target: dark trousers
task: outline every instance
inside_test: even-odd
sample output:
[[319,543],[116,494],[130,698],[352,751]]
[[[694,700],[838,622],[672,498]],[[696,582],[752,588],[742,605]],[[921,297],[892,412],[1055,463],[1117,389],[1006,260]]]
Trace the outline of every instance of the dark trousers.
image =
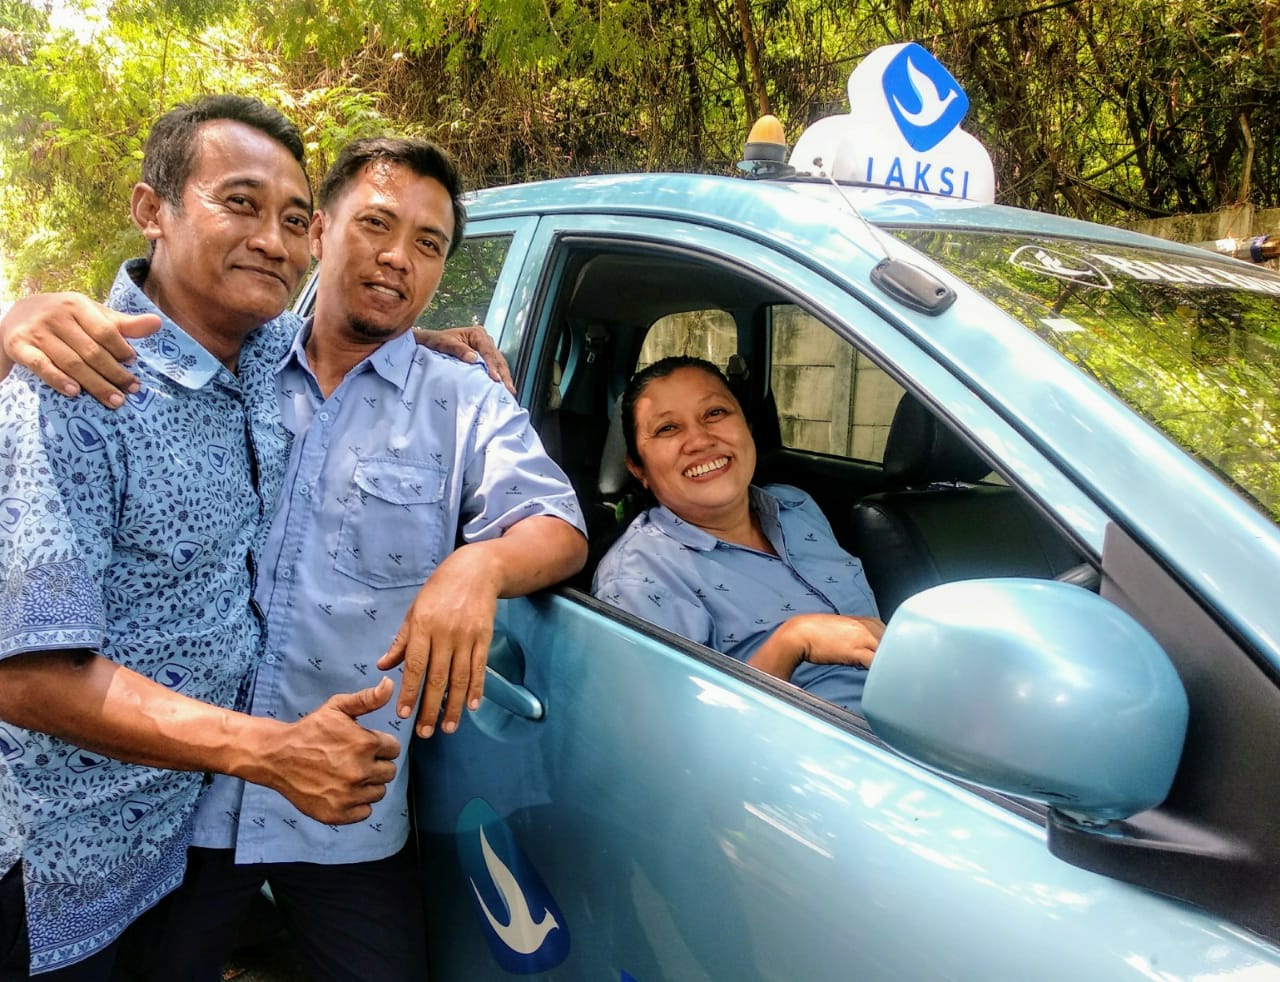
[[[15,982],[29,978],[30,955],[23,884],[23,867],[20,861],[0,881],[0,982]],[[39,975],[38,979],[48,982],[107,982],[111,977],[119,945],[117,941],[86,959],[61,969]]]
[[181,886],[139,922],[127,942],[128,961],[138,964],[151,982],[181,979],[193,982],[220,982],[222,969],[262,884],[266,881],[297,944],[307,979],[328,982],[425,982],[427,975],[424,915],[416,857],[412,841],[398,855],[374,862],[334,865],[299,863],[235,865],[233,850],[189,849],[187,873]]

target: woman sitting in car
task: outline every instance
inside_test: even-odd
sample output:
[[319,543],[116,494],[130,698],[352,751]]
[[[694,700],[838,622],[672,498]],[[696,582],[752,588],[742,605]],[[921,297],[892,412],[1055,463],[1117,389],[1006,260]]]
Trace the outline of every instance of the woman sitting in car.
[[655,363],[632,377],[620,403],[628,469],[656,500],[623,534],[601,561],[592,586],[595,596],[696,642],[702,643],[849,710],[859,711],[864,680],[884,628],[860,561],[840,548],[825,517],[807,493],[787,485],[752,486],[757,452],[742,410],[719,368],[700,359],[678,355]]

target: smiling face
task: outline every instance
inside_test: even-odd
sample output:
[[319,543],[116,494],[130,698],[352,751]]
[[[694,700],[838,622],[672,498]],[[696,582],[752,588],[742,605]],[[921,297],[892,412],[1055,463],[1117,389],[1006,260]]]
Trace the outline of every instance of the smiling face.
[[316,301],[315,332],[338,337],[349,343],[373,347],[408,330],[432,298],[438,286],[454,230],[453,207],[449,192],[436,178],[421,176],[402,164],[376,160],[368,164],[325,209],[317,213],[311,232],[313,254],[321,261]]
[[308,242],[311,196],[305,173],[287,148],[260,130],[240,122],[222,119],[201,123],[193,140],[194,161],[178,206],[163,199],[145,183],[136,186],[133,199],[133,218],[155,245],[144,290],[164,312],[220,358],[234,357],[245,335],[281,313],[309,265]]
[[634,402],[636,460],[628,460],[629,469],[666,507],[682,519],[709,531],[727,528],[744,520],[749,513],[748,489],[756,466],[755,444],[737,400],[720,379],[696,367],[684,367],[649,382]]

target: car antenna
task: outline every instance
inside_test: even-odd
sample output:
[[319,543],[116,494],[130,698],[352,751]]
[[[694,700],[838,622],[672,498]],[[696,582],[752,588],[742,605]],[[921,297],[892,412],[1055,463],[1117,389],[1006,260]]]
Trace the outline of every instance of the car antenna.
[[889,258],[888,248],[881,238],[882,232],[864,216],[834,176],[835,163],[833,155],[833,162],[830,171],[825,166],[823,156],[814,156],[812,163],[818,175],[826,179],[836,191],[849,210],[860,222],[879,246],[884,260]]
[[868,231],[881,250],[882,258],[872,270],[870,278],[877,287],[908,307],[922,313],[936,316],[950,307],[957,298],[956,292],[932,273],[906,260],[891,256],[883,238],[884,232],[866,218],[834,177],[834,161],[831,170],[825,169],[822,156],[815,156],[812,161],[819,175],[826,177],[850,211]]
[[[881,258],[872,271],[870,279],[879,289],[910,308],[926,314],[937,315],[948,309],[958,296],[954,290],[930,272],[902,259],[892,257],[881,232],[862,214],[830,172],[825,169],[820,155],[813,160],[820,176],[826,177],[849,209],[869,232],[880,251]],[[778,118],[767,113],[753,124],[744,148],[743,158],[736,166],[751,179],[785,178],[795,174],[795,169],[786,160],[787,149],[784,130]]]

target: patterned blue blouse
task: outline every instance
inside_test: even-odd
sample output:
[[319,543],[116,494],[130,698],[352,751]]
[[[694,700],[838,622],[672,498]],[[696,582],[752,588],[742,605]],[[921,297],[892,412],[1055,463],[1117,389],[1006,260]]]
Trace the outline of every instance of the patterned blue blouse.
[[[750,487],[751,505],[777,555],[726,542],[680,519],[663,506],[655,506],[636,518],[598,565],[592,590],[597,597],[683,636],[745,662],[784,621],[801,613],[829,613],[873,617],[879,613],[860,561],[840,548],[824,515],[813,500],[798,488],[772,484],[766,488]],[[791,675],[793,684],[851,711],[859,711],[866,670],[853,666],[804,663]]]
[[[193,698],[225,706],[236,706],[264,640],[260,618],[250,606],[254,556],[275,500],[290,445],[278,418],[272,369],[290,341],[291,331],[273,322],[249,336],[234,375],[166,317],[158,334],[135,343],[143,388],[115,412],[84,396],[70,401],[16,368],[0,387],[0,655],[87,648]],[[202,775],[123,764],[41,733],[0,722],[0,873],[23,861],[33,971],[49,970],[83,959],[112,941],[128,923],[180,882]],[[134,282],[145,275],[145,260],[123,266],[112,288],[109,305],[123,311],[159,313]]]

